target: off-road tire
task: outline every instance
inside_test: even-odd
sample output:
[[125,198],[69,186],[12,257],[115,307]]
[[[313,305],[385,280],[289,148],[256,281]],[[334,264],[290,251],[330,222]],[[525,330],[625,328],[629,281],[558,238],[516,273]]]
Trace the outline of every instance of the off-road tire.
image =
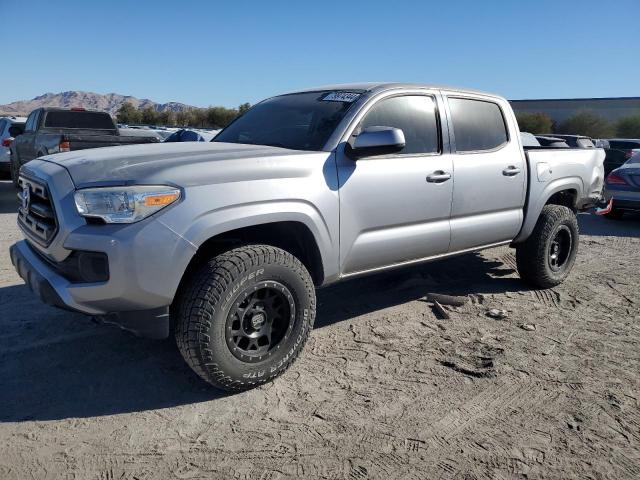
[[[284,372],[296,359],[302,350],[313,326],[316,308],[315,288],[309,273],[299,260],[285,250],[265,245],[247,245],[230,250],[211,259],[192,275],[181,289],[172,309],[175,325],[175,337],[178,348],[187,363],[204,380],[217,388],[229,391],[239,391],[249,389],[270,381]],[[296,307],[290,311],[291,333],[280,341],[279,346],[263,359],[256,357],[248,361],[243,361],[229,344],[225,333],[229,326],[228,319],[241,298],[249,292],[268,284],[285,286],[290,296],[289,301]]]
[[[563,282],[570,272],[576,257],[579,239],[578,223],[575,215],[568,207],[556,205],[544,206],[532,233],[526,241],[516,247],[516,261],[519,274],[522,280],[535,287],[544,289],[553,287]],[[568,231],[571,236],[571,243],[568,254],[561,268],[554,270],[550,257],[552,244],[561,229],[564,236]]]

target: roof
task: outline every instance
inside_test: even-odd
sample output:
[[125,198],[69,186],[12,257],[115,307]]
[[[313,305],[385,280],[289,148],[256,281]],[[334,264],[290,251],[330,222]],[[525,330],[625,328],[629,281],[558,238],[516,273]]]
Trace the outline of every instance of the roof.
[[295,93],[338,90],[347,91],[375,92],[401,88],[423,88],[449,90],[465,93],[471,93],[492,96],[500,96],[496,94],[472,89],[432,84],[411,83],[389,82],[362,82],[358,83],[332,84],[286,92],[290,94]]
[[596,101],[630,101],[628,100],[636,101],[640,100],[640,97],[589,97],[587,98],[555,98],[533,99],[514,99],[509,102],[573,102]]

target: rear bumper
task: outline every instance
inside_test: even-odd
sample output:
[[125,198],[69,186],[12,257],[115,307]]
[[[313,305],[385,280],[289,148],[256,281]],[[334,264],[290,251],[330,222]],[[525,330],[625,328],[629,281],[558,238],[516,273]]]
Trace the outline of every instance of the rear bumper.
[[636,200],[620,199],[614,197],[613,202],[613,208],[623,210],[640,211],[640,200]]
[[608,189],[605,193],[605,197],[607,201],[613,198],[613,208],[617,209],[626,210],[640,211],[640,191],[618,190],[614,190]]
[[43,302],[52,306],[93,316],[102,322],[116,325],[143,337],[158,339],[166,338],[169,333],[169,321],[168,306],[141,310],[116,312],[112,313],[99,310],[89,303],[83,302],[74,296],[74,289],[82,288],[82,285],[74,284],[60,275],[37,254],[33,251],[26,241],[22,240],[11,246],[10,251],[11,260],[17,272],[34,294]]

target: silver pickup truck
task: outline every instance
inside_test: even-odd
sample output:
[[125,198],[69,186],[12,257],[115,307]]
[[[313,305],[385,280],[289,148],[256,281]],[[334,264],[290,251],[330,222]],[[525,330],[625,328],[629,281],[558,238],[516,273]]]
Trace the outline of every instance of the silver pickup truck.
[[603,150],[523,148],[516,120],[508,102],[499,96],[467,90],[404,84],[355,84],[324,87],[277,96],[257,104],[222,131],[211,143],[196,142],[104,148],[41,157],[21,167],[19,225],[26,238],[11,247],[11,258],[19,274],[44,302],[94,316],[147,337],[163,338],[173,331],[184,359],[206,381],[222,389],[243,390],[268,381],[282,373],[300,353],[314,323],[316,307],[315,288],[360,275],[502,245],[515,247],[519,276],[534,287],[549,288],[565,280],[578,252],[578,230],[575,213],[599,201],[603,184]]

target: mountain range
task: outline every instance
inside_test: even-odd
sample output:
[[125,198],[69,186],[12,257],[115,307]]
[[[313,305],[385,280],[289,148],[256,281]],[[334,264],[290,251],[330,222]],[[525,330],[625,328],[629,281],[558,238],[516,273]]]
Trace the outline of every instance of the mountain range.
[[0,105],[0,115],[25,116],[33,110],[42,107],[61,107],[66,108],[79,107],[97,110],[106,111],[115,116],[121,105],[126,102],[131,103],[134,107],[143,109],[149,107],[159,112],[168,111],[178,112],[191,109],[196,107],[176,102],[158,103],[148,99],[140,99],[135,97],[113,93],[102,94],[80,91],[68,91],[59,93],[47,93],[36,97],[30,100],[21,100],[4,105]]

